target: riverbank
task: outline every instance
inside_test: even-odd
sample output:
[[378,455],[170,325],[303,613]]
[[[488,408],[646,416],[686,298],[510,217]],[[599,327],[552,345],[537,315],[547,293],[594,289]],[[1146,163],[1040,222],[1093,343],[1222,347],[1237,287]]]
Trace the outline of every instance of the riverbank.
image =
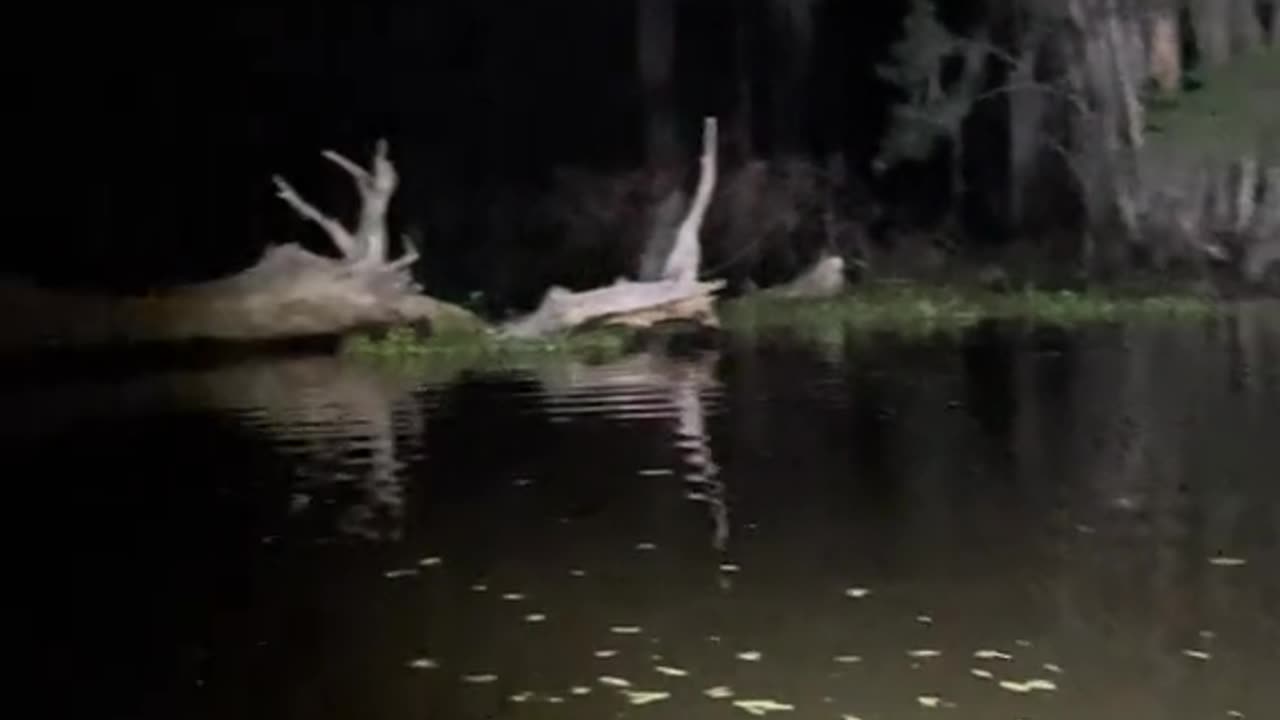
[[[1090,324],[1160,319],[1191,320],[1207,317],[1226,306],[1217,299],[1187,291],[1144,293],[1129,291],[1020,289],[1006,291],[974,285],[931,285],[908,282],[881,281],[862,284],[838,296],[820,299],[787,298],[757,293],[721,300],[717,307],[720,327],[711,330],[715,334],[749,339],[779,334],[807,337],[870,333],[886,333],[907,336],[962,332],[980,323],[995,320],[1034,327],[1048,325],[1072,327]],[[375,334],[358,334],[343,341],[341,352],[359,358],[491,367],[516,366],[559,359],[611,360],[645,346],[672,342],[687,329],[648,331],[602,326],[584,328],[536,341],[507,339],[490,332],[448,332],[426,337],[406,327]]]

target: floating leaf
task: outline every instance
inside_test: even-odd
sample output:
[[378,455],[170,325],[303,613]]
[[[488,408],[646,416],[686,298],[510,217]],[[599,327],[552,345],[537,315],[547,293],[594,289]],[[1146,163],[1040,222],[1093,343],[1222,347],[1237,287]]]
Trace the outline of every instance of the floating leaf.
[[524,594],[516,592],[510,592],[502,595],[502,599],[508,601],[520,601],[524,600],[526,596]]
[[629,703],[633,705],[644,705],[668,699],[671,697],[670,692],[662,691],[633,691],[627,690],[622,692],[627,698]]
[[726,573],[736,573],[740,571],[740,566],[736,564],[730,563],[724,563],[719,566],[720,571]]
[[407,663],[408,668],[423,670],[421,669],[434,669],[439,667],[438,662],[431,658],[425,657],[420,657],[412,660]]
[[517,703],[524,703],[531,699],[533,696],[532,692],[524,691],[525,692],[516,693],[510,696],[510,701]]
[[940,707],[942,702],[940,697],[928,695],[917,696],[917,703],[925,708],[934,709]]
[[969,671],[974,676],[982,679],[991,680],[995,678],[994,673],[984,669],[974,668]]
[[669,666],[665,666],[659,665],[654,668],[657,673],[672,677],[685,677],[689,675],[689,673],[682,669]]
[[762,659],[763,655],[760,651],[756,651],[745,651],[737,653],[736,656],[740,660],[752,662],[756,662]]
[[570,690],[570,694],[574,696],[584,696],[590,694],[592,690],[590,687],[584,686],[573,686]]
[[919,615],[916,617],[916,621],[922,624],[933,624],[933,617],[926,615]]
[[631,687],[631,683],[625,679],[612,676],[602,676],[597,680],[600,684],[612,687],[623,688],[627,688]]
[[610,628],[610,632],[621,635],[634,635],[642,633],[642,628],[638,626],[614,626]]
[[1064,673],[1064,670],[1060,666],[1053,663],[1045,663],[1042,667],[1046,670],[1053,673],[1058,674]]
[[920,659],[927,658],[935,658],[942,655],[941,651],[930,649],[920,649],[916,650],[911,650],[906,653],[911,657]]
[[984,649],[975,652],[973,657],[983,660],[1000,660],[1009,661],[1013,660],[1013,655],[996,650]]
[[1195,659],[1205,661],[1209,660],[1212,657],[1210,653],[1198,650],[1189,649],[1185,649],[1181,652],[1186,656]]
[[487,684],[495,682],[498,678],[498,676],[494,674],[472,674],[468,675],[464,675],[462,679],[464,682],[472,684]]
[[793,711],[795,706],[767,699],[758,699],[756,700],[737,700],[733,702],[733,705],[753,715],[762,716],[770,712],[781,711]]
[[857,655],[841,655],[835,657],[834,660],[836,663],[847,664],[862,663],[862,657]]
[[1243,558],[1224,556],[1216,556],[1208,560],[1211,565],[1222,567],[1239,567],[1247,564],[1247,560]]
[[531,623],[537,623],[544,622],[547,618],[546,614],[538,613],[531,613],[524,616],[525,621]]
[[704,691],[704,695],[712,699],[726,699],[734,696],[734,692],[729,686],[715,686]]
[[871,593],[870,589],[861,587],[852,587],[845,590],[845,595],[850,598],[859,599],[867,597]]
[[645,551],[649,551],[654,550],[658,547],[656,544],[649,542],[641,542],[643,543],[638,543],[635,547],[636,550]]
[[602,649],[594,652],[595,657],[604,659],[613,657],[617,655],[619,651],[612,649]]
[[1032,679],[1024,682],[1020,682],[1009,680],[1000,681],[999,686],[1008,691],[1023,694],[1033,692],[1038,690],[1043,691],[1052,691],[1057,689],[1056,684],[1049,680],[1039,679]]
[[397,579],[415,576],[419,573],[416,569],[408,568],[406,569],[395,569],[384,572],[384,577],[388,579]]
[[442,558],[435,556],[423,557],[418,562],[419,567],[435,567],[443,564]]

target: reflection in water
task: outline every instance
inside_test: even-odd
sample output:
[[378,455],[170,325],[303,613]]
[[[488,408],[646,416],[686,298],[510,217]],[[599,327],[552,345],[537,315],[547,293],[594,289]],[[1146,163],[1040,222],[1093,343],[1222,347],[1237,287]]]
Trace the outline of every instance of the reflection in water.
[[22,507],[56,508],[57,527],[34,515],[17,525],[43,543],[26,585],[40,600],[38,667],[73,682],[98,715],[234,718],[745,717],[1159,718],[1270,717],[1280,697],[1273,684],[1280,662],[1280,540],[1280,313],[1259,304],[1203,326],[1141,325],[1013,336],[991,325],[959,341],[827,338],[820,348],[780,340],[683,359],[644,355],[601,366],[577,364],[434,383],[318,357],[5,390],[0,445],[35,497]]

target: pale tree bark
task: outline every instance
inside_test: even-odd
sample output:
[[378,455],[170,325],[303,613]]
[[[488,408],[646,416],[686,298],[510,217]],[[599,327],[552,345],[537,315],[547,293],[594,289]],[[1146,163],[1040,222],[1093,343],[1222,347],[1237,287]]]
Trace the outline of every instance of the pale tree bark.
[[1253,234],[1256,240],[1247,247],[1244,265],[1245,275],[1250,282],[1261,283],[1268,281],[1272,274],[1280,276],[1280,162],[1273,162],[1262,172],[1265,191],[1262,201],[1257,208],[1253,220]]
[[630,281],[620,278],[609,286],[578,292],[552,287],[534,312],[505,324],[500,330],[501,334],[513,337],[534,337],[558,333],[590,322],[645,327],[667,320],[684,319],[708,325],[717,325],[713,307],[715,293],[724,287],[724,280],[698,282],[701,258],[700,230],[717,181],[717,123],[715,118],[706,118],[704,122],[703,143],[698,187],[688,212],[676,232],[676,237],[657,280]]
[[829,298],[840,294],[845,288],[845,280],[844,276],[845,262],[839,255],[825,254],[820,257],[807,269],[794,279],[786,283],[764,289],[760,294],[785,298]]
[[674,246],[664,265],[662,278],[687,283],[695,281],[700,268],[701,258],[700,232],[717,182],[717,153],[718,139],[717,124],[715,118],[708,118],[704,121],[703,148],[700,160],[700,171],[698,184],[690,209],[677,231]]
[[1160,0],[1154,5],[1151,20],[1150,58],[1149,63],[1151,74],[1159,91],[1165,94],[1177,93],[1180,89],[1182,81],[1182,72],[1181,26],[1179,18],[1179,6],[1172,0]]

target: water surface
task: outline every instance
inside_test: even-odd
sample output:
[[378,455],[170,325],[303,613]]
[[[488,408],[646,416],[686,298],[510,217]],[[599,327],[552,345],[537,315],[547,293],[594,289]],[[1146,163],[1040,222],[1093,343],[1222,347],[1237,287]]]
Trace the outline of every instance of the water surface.
[[103,717],[232,718],[735,718],[760,713],[786,718],[1151,718],[1275,717],[1280,696],[1280,316],[1273,309],[1249,308],[1226,320],[1022,334],[985,326],[960,339],[838,338],[820,347],[783,338],[682,358],[642,355],[604,366],[567,365],[500,374],[396,373],[320,357],[266,359],[227,367],[5,382],[0,429],[20,550],[21,594],[36,609],[23,629],[35,642],[34,665],[83,713]]

